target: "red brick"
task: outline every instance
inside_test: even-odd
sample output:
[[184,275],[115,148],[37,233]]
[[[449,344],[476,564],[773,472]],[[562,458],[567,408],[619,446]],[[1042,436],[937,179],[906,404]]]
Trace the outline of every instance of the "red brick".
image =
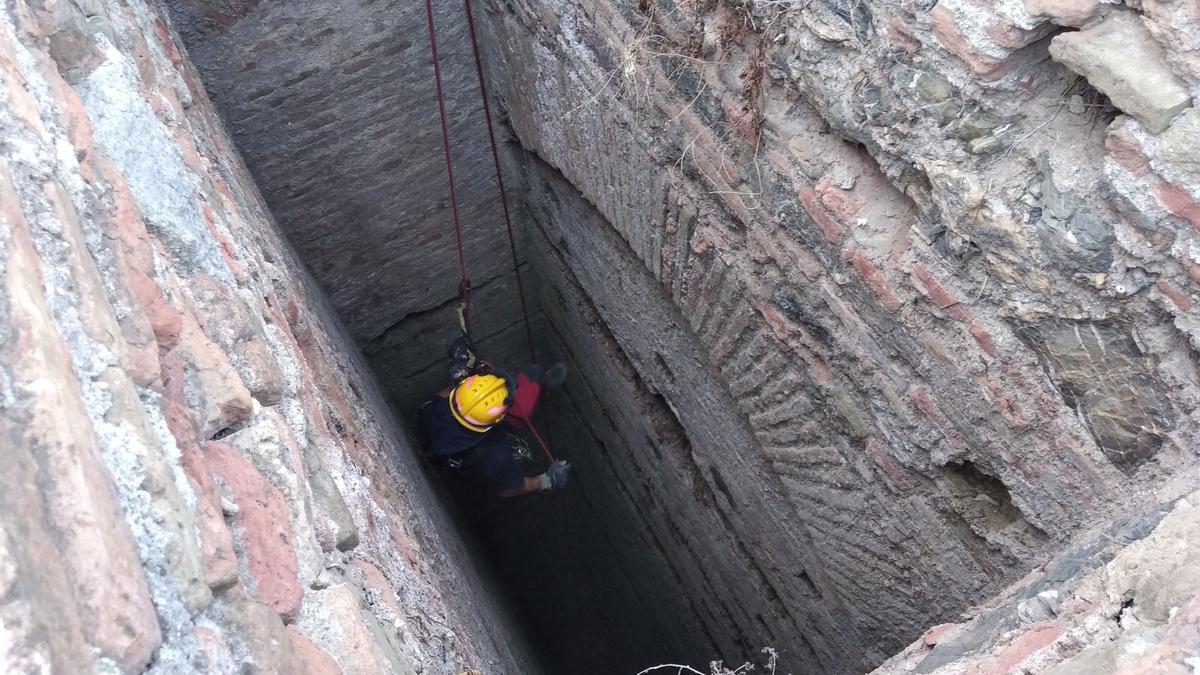
[[993,81],[999,79],[1015,68],[1014,60],[997,58],[993,56],[981,53],[964,38],[952,13],[939,3],[929,14],[933,32],[946,48],[965,62],[970,69],[984,81]]
[[1146,156],[1139,141],[1122,123],[1116,122],[1109,129],[1105,138],[1105,145],[1114,161],[1136,176],[1142,176],[1149,172],[1149,160]]
[[904,492],[911,490],[914,485],[911,473],[905,469],[879,440],[872,438],[867,441],[866,448],[868,453],[878,468],[899,491]]
[[799,191],[799,196],[802,203],[807,212],[823,233],[826,239],[831,242],[839,242],[844,234],[844,229],[828,212],[819,202],[815,191],[807,187]]
[[963,321],[969,321],[974,317],[970,309],[953,296],[947,288],[937,279],[935,275],[923,265],[918,264],[914,266],[912,274],[925,290],[926,295],[945,312],[957,319]]
[[979,666],[973,675],[1006,675],[1017,671],[1017,667],[1033,653],[1054,642],[1063,632],[1063,626],[1056,623],[1040,623],[1031,625],[1030,630],[1016,639],[995,657]]
[[1188,221],[1195,229],[1200,230],[1200,205],[1192,198],[1190,194],[1180,187],[1167,183],[1162,183],[1156,189],[1156,194],[1165,208],[1175,215]]
[[114,251],[120,272],[132,299],[140,311],[130,313],[130,316],[146,317],[159,350],[171,350],[177,345],[182,325],[182,314],[167,299],[155,278],[154,261],[154,248],[131,191],[116,167],[103,157],[97,157],[96,165],[101,176],[108,182],[113,202],[112,218],[106,223],[106,234],[115,241]]
[[[52,550],[56,560],[46,562],[65,574],[63,584],[70,583],[73,609],[68,616],[54,617],[67,629],[78,624],[97,653],[109,657],[130,672],[142,672],[160,643],[161,633],[132,534],[121,509],[113,479],[99,451],[100,446],[82,403],[84,396],[71,369],[71,356],[52,321],[51,311],[42,294],[44,271],[4,163],[0,163],[0,210],[10,231],[6,244],[9,254],[0,289],[12,313],[5,317],[8,339],[0,342],[0,358],[15,390],[25,392],[16,402],[20,423],[4,440],[6,471],[0,481],[0,491],[9,497],[4,503],[31,538],[45,527],[53,530],[53,542],[40,556]],[[54,478],[45,485],[34,486],[24,472],[36,464],[38,475]],[[114,415],[122,414],[114,396]],[[0,68],[5,46],[0,43]],[[31,588],[28,592],[40,594],[42,589]]]
[[1200,284],[1200,265],[1185,257],[1180,258],[1180,262],[1187,272],[1189,279],[1193,282]]
[[1191,309],[1194,303],[1189,295],[1175,285],[1164,279],[1160,279],[1156,281],[1155,286],[1158,291],[1171,300],[1178,309],[1182,311],[1187,311]]
[[250,579],[244,580],[253,597],[267,604],[277,613],[289,620],[295,617],[303,597],[303,589],[299,582],[297,561],[292,542],[288,508],[281,492],[268,481],[233,447],[217,441],[211,441],[204,444],[204,455],[211,470],[228,486],[239,509],[233,520]]
[[8,46],[0,42],[0,74],[4,74],[0,80],[6,85],[7,91],[6,108],[20,121],[38,136],[43,141],[46,136],[45,129],[41,121],[37,100],[24,86],[26,80],[17,63],[17,59]]
[[792,328],[790,322],[769,302],[763,299],[759,299],[756,304],[758,310],[773,333],[782,341],[786,343],[791,341],[792,337],[791,334]]
[[828,386],[832,384],[834,380],[832,371],[827,364],[823,361],[814,358],[808,361],[809,375],[814,381],[823,386]]
[[901,303],[899,298],[883,274],[867,256],[862,249],[855,248],[849,255],[848,262],[852,265],[868,286],[886,308],[891,311],[896,311],[900,309]]
[[923,634],[922,639],[925,645],[932,647],[936,645],[946,636],[962,625],[957,623],[945,623],[933,627],[929,629]]
[[[230,586],[237,580],[237,559],[234,551],[232,536],[223,518],[219,493],[200,448],[193,439],[179,439],[181,462],[197,497],[196,518],[201,542],[201,556],[204,567],[205,581],[210,588],[218,589]],[[168,416],[178,419],[186,416],[186,412],[177,412]]]
[[887,35],[891,43],[901,49],[907,52],[915,52],[921,47],[921,43],[910,33],[904,22],[898,19],[894,19],[888,24]]
[[930,418],[934,418],[939,416],[935,405],[929,395],[928,388],[921,386],[914,386],[909,390],[909,395],[913,402],[920,411]]
[[989,332],[977,321],[972,321],[969,330],[971,334],[981,349],[989,356],[996,358],[998,354],[995,344]]
[[318,646],[294,626],[288,626],[286,629],[294,651],[299,659],[302,670],[298,675],[341,675],[342,670],[334,658]]
[[1025,429],[1029,427],[1032,419],[1018,401],[1014,393],[1006,383],[999,380],[990,373],[985,373],[979,378],[988,398],[992,402],[996,409],[1009,427],[1015,429]]
[[813,187],[819,196],[822,203],[835,219],[845,226],[850,226],[862,208],[862,204],[847,192],[833,185],[828,177],[824,177]]

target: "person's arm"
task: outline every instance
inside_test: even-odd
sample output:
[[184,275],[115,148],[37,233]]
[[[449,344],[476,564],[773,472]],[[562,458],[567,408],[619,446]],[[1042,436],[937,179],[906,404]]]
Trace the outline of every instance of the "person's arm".
[[525,477],[520,487],[501,492],[499,496],[506,497],[511,497],[520,496],[533,493],[547,488],[543,487],[542,475],[531,477]]
[[559,460],[555,462],[543,473],[533,477],[524,477],[522,484],[518,487],[507,490],[500,493],[501,497],[511,497],[524,495],[543,490],[560,489],[567,484],[571,465],[567,462]]

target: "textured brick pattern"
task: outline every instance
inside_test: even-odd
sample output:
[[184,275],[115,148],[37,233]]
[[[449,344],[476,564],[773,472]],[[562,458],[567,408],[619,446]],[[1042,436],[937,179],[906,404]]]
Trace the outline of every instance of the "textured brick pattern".
[[[652,463],[692,491],[661,491],[650,529],[704,506],[720,513],[725,548],[772,551],[757,575],[730,553],[706,553],[709,576],[697,574],[679,547],[671,563],[692,598],[752,578],[769,610],[758,634],[813,670],[855,670],[990,594],[1090,524],[1157,499],[1150,491],[1177,471],[1194,478],[1196,393],[1192,206],[1198,186],[1186,160],[1172,165],[1157,156],[1160,140],[1049,56],[1047,45],[1063,23],[1084,23],[1092,10],[1048,4],[1027,14],[1017,3],[942,2],[931,11],[914,3],[808,3],[798,8],[730,3],[517,2],[495,3],[493,78],[529,160],[531,218],[619,343],[635,378],[646,382],[678,416],[697,468]],[[1124,54],[1192,79],[1174,56],[1193,34],[1172,35],[1161,13],[1147,13],[1148,31],[1166,47]],[[720,641],[748,625],[732,613],[695,613],[729,662],[749,656],[747,649]],[[682,329],[690,346],[664,349],[659,334]],[[703,430],[732,404],[739,416],[714,434]],[[636,403],[596,391],[616,411]],[[630,279],[652,273],[658,288]],[[542,294],[551,320],[556,297]]]
[[[140,1],[8,3],[0,7],[0,325],[0,422],[5,462],[0,484],[0,672],[168,672],[455,672],[485,663],[507,672],[531,672],[529,660],[474,572],[458,564],[466,555],[421,477],[414,455],[343,330],[279,233],[160,10]],[[386,588],[395,602],[380,618],[360,598],[365,581],[346,573],[353,559],[376,570],[372,588]],[[452,623],[460,633],[431,628]]]
[[[273,0],[251,4],[174,0],[169,4],[195,62],[275,216],[358,341],[368,342],[409,315],[436,308],[456,296],[458,273],[424,9],[421,2],[386,0],[349,3],[334,1],[297,3]],[[477,287],[508,271],[512,262],[500,245],[503,229],[469,41],[458,3],[435,2],[440,56],[448,106],[457,185],[471,276]],[[504,323],[481,331],[487,335],[508,325]]]

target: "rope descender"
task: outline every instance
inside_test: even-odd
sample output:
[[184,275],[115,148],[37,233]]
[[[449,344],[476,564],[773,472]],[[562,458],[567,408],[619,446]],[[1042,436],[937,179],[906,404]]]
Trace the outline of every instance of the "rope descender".
[[470,332],[469,328],[470,320],[470,299],[471,283],[468,277],[464,276],[460,279],[458,288],[459,300],[459,305],[457,310],[457,314],[459,325],[465,335],[470,336]]

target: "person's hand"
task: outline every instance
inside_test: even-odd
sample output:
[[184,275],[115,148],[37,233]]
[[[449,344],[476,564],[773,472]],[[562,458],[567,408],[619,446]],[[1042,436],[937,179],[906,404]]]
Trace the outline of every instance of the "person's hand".
[[542,489],[559,489],[565,487],[569,480],[569,474],[571,466],[568,462],[559,460],[554,462],[546,471],[543,475],[547,478],[543,485],[548,484],[548,486]]

